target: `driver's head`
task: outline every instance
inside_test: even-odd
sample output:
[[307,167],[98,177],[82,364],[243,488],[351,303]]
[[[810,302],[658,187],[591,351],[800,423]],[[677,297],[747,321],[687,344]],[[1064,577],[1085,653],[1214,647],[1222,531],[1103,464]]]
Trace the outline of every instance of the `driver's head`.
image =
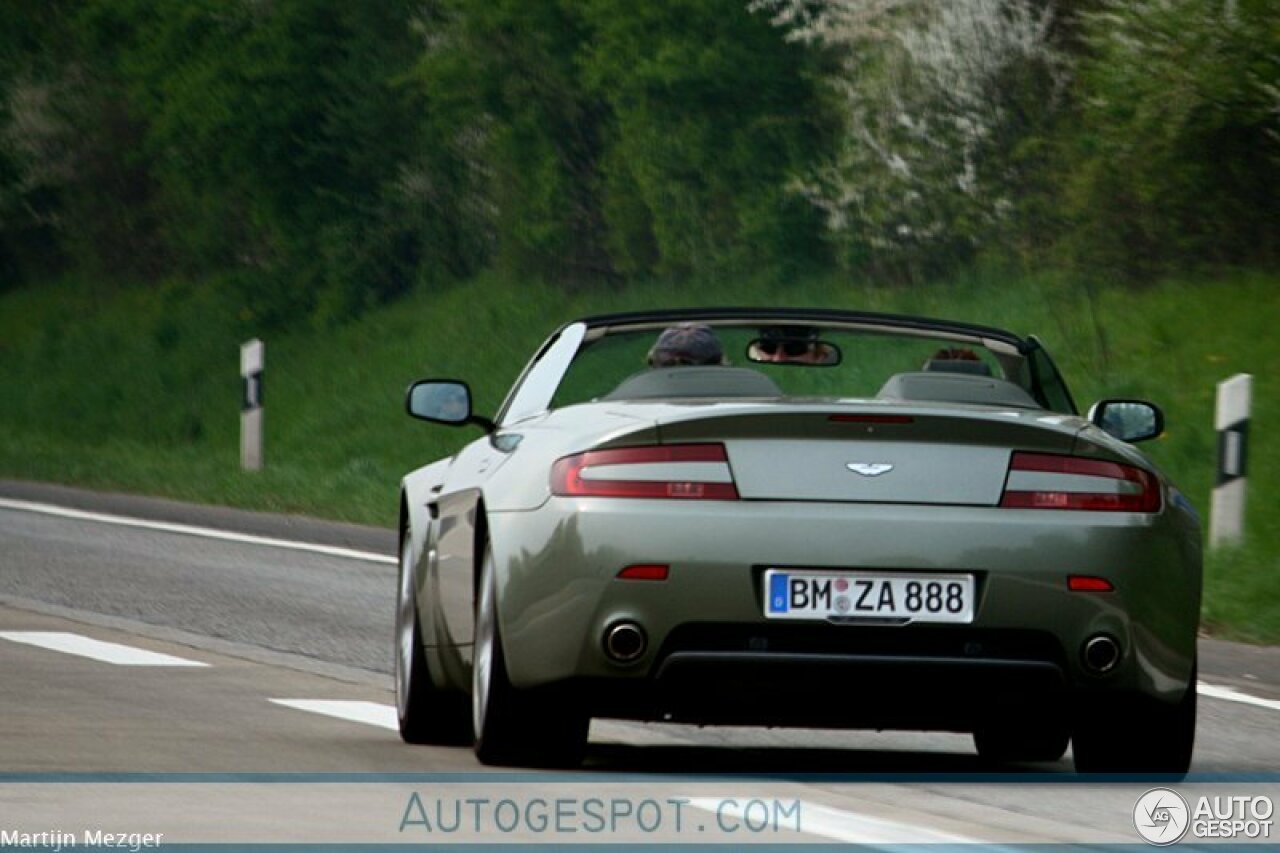
[[695,323],[682,323],[664,330],[649,351],[647,360],[650,367],[666,367],[684,365],[717,365],[724,364],[723,348],[718,338],[708,325]]

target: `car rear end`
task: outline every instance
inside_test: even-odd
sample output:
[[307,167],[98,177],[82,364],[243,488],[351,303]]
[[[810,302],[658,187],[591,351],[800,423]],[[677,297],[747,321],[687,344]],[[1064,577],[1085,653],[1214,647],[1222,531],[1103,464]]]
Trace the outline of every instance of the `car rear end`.
[[1090,697],[1126,693],[1173,701],[1185,691],[1193,666],[1200,572],[1198,530],[1155,471],[1074,416],[989,407],[815,402],[733,406],[610,404],[638,422],[657,423],[640,443],[614,434],[605,446],[560,456],[547,484],[550,495],[536,510],[491,513],[492,538],[502,572],[502,620],[513,684],[567,686],[593,715],[722,723],[970,730],[1013,706],[1053,713]]

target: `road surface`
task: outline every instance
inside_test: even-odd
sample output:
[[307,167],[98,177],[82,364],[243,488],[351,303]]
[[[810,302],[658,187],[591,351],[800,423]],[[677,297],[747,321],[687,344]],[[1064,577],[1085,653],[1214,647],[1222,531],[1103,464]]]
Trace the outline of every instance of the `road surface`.
[[[396,573],[393,531],[0,481],[0,829],[0,846],[41,840],[91,846],[118,832],[136,847],[181,843],[530,841],[543,844],[681,841],[731,843],[851,842],[1139,843],[1133,810],[1152,780],[1097,781],[1074,776],[1069,760],[998,771],[981,763],[965,735],[720,729],[595,721],[587,762],[579,772],[552,774],[498,772],[478,765],[468,748],[407,747],[395,733],[390,668]],[[1280,650],[1202,640],[1201,704],[1193,774],[1173,788],[1194,810],[1201,796],[1280,798]]]

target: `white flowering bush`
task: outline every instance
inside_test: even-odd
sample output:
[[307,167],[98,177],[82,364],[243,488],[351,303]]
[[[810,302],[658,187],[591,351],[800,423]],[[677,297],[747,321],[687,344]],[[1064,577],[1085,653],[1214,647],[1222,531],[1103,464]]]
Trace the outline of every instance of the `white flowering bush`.
[[796,189],[824,212],[828,226],[848,254],[914,277],[962,262],[977,248],[998,238],[1017,204],[1023,177],[1021,144],[1055,115],[1069,74],[1069,61],[1052,43],[1053,3],[1027,0],[757,0],[749,7],[788,30],[788,36],[827,51],[837,71],[831,82],[845,130],[832,157],[796,183]]

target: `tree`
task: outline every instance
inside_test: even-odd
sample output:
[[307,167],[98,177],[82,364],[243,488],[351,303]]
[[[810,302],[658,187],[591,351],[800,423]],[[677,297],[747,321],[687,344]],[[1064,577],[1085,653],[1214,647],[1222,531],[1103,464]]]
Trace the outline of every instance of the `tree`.
[[71,262],[98,276],[112,277],[152,272],[159,249],[151,204],[155,187],[146,164],[133,156],[143,131],[113,74],[109,56],[100,51],[79,25],[86,6],[77,0],[11,3],[0,27],[0,261],[14,281],[27,274],[51,273]]
[[1082,63],[1076,129],[1071,138],[1068,200],[1074,228],[1072,246],[1077,262],[1091,269],[1109,267],[1137,277],[1191,263],[1252,263],[1277,261],[1280,212],[1280,1],[1274,0],[1104,0],[1099,10],[1085,18],[1084,34],[1089,50]]
[[604,243],[598,180],[605,106],[582,86],[576,63],[590,36],[579,3],[563,0],[533,3],[516,0],[481,2],[443,0],[424,24],[426,46],[413,75],[428,107],[435,138],[459,157],[458,203],[477,229],[489,232],[497,264],[511,271],[563,281],[592,280],[611,276],[612,269]]
[[815,60],[748,11],[739,0],[676,0],[639,4],[615,0],[593,0],[585,6],[594,36],[582,59],[583,72],[593,92],[608,105],[612,114],[602,166],[605,213],[615,262],[625,271],[675,273],[820,264],[826,259],[819,221],[803,202],[785,189],[788,181],[814,161],[829,133],[814,79]]
[[788,29],[791,37],[831,52],[840,70],[832,83],[843,112],[843,134],[826,161],[800,185],[805,196],[825,213],[827,223],[845,248],[846,258],[904,277],[929,276],[969,261],[977,249],[1004,241],[1031,170],[1022,160],[1028,142],[1045,133],[1060,105],[1070,66],[1053,42],[1053,6],[1022,0],[757,0],[753,8],[771,13],[774,24]]

